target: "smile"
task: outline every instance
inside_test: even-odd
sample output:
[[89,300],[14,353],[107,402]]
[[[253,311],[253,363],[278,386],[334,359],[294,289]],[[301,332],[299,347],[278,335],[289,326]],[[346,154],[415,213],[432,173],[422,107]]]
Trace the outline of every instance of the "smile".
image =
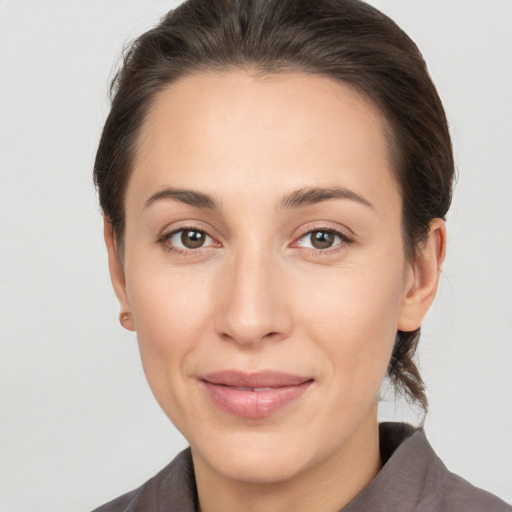
[[272,415],[290,403],[300,398],[313,382],[312,378],[272,371],[249,373],[229,370],[210,374],[203,377],[199,380],[208,396],[215,405],[224,411],[236,416],[251,419],[261,418]]

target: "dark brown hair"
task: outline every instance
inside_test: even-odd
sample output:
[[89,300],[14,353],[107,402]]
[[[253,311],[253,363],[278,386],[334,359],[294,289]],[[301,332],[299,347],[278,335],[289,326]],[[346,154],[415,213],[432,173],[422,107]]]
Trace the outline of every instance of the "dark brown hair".
[[[426,238],[431,219],[445,217],[451,201],[454,166],[450,137],[443,107],[418,49],[411,39],[388,17],[360,0],[188,0],[165,16],[158,25],[135,40],[125,52],[123,65],[113,80],[111,90],[112,106],[104,127],[95,162],[94,177],[104,214],[112,224],[118,246],[122,252],[125,223],[124,197],[131,170],[138,133],[151,104],[162,89],[182,76],[203,70],[222,71],[232,68],[245,68],[265,73],[299,72],[319,74],[350,84],[376,104],[389,125],[389,147],[403,202],[402,221],[404,244],[407,257],[413,260],[417,246]],[[397,389],[427,410],[427,402],[423,383],[413,359],[419,339],[419,329],[413,332],[398,332],[387,374]]]

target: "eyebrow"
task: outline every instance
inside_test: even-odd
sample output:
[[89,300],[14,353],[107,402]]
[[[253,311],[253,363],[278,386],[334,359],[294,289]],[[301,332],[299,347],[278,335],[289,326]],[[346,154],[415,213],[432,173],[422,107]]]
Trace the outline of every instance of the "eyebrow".
[[368,200],[356,193],[348,189],[340,187],[336,187],[332,188],[305,188],[297,190],[284,198],[281,204],[283,208],[290,209],[298,208],[311,205],[331,199],[345,199],[352,200],[374,209],[373,205]]
[[178,189],[170,187],[159,191],[152,195],[146,202],[144,208],[148,207],[154,203],[166,199],[172,199],[192,206],[214,210],[219,210],[219,205],[210,195],[195,191],[184,189]]
[[[358,202],[373,209],[373,205],[363,197],[356,193],[348,189],[340,187],[334,187],[332,188],[303,188],[295,191],[283,198],[281,202],[281,207],[287,209],[293,209],[308,206],[328,200],[333,199],[346,199]],[[177,201],[193,206],[213,210],[220,210],[220,205],[213,197],[208,194],[191,190],[168,187],[153,194],[146,202],[144,208],[146,208],[158,201],[171,199]]]

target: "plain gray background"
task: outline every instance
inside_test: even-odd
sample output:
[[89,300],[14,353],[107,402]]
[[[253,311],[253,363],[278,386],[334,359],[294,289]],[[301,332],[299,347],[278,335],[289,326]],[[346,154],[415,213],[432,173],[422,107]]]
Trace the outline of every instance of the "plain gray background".
[[[0,0],[0,510],[7,512],[86,511],[142,483],[166,464],[186,444],[161,412],[146,385],[138,357],[136,338],[118,325],[118,307],[111,289],[102,237],[102,221],[90,175],[102,124],[108,111],[107,84],[123,44],[154,24],[174,3],[154,0],[49,1]],[[431,406],[425,429],[434,447],[450,469],[512,503],[512,199],[512,2],[508,0],[375,0],[371,2],[395,19],[415,40],[423,52],[445,104],[451,127],[460,178],[449,220],[449,250],[438,298],[425,324],[419,359]],[[394,416],[392,404],[383,403],[382,419]]]

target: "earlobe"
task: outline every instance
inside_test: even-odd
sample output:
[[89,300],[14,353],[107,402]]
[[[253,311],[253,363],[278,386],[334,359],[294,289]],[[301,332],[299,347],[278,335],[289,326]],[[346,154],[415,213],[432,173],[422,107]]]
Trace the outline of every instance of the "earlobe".
[[123,265],[120,258],[118,250],[112,225],[109,219],[104,216],[104,237],[108,255],[108,262],[110,275],[112,284],[120,305],[121,310],[126,317],[121,323],[126,329],[134,331],[133,317],[130,313],[130,305],[127,297],[125,275]]
[[430,222],[428,237],[417,249],[417,254],[410,268],[411,276],[407,284],[406,294],[403,300],[398,323],[398,331],[410,332],[419,328],[435,297],[437,291],[441,269],[445,258],[446,250],[446,229],[445,222],[439,218],[435,218]]

